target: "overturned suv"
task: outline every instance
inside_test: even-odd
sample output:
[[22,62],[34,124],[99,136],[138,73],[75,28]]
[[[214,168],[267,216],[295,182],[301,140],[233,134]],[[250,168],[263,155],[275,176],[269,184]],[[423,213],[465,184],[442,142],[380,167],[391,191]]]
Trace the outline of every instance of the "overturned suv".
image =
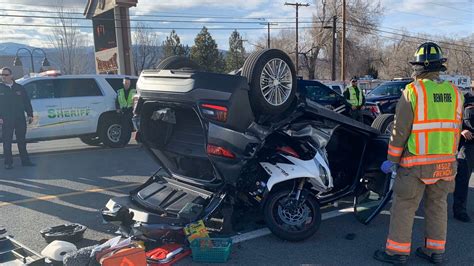
[[[355,216],[362,222],[367,223],[377,215],[390,198],[391,178],[380,171],[379,166],[386,157],[388,137],[380,133],[380,129],[370,127],[318,105],[306,106],[306,101],[296,94],[296,81],[295,68],[287,54],[275,48],[252,53],[241,69],[230,74],[207,73],[199,71],[195,64],[188,59],[180,57],[172,57],[165,60],[154,70],[143,71],[137,83],[139,98],[136,109],[140,119],[139,136],[145,147],[159,165],[159,169],[146,183],[131,191],[129,196],[112,198],[101,212],[106,221],[120,224],[121,233],[144,239],[155,239],[161,237],[163,232],[172,229],[178,230],[187,224],[202,219],[207,222],[212,217],[224,213],[224,206],[243,206],[261,211],[268,227],[275,235],[285,240],[298,241],[310,237],[318,230],[321,220],[321,206],[349,196],[354,198]],[[385,121],[375,121],[374,125],[383,125]],[[225,220],[231,215],[223,215]]]

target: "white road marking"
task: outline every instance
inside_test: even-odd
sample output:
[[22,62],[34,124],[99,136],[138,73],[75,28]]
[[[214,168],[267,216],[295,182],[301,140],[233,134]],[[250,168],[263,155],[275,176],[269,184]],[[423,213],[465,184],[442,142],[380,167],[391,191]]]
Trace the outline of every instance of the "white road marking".
[[[55,156],[72,155],[81,153],[85,152],[96,151],[102,152],[106,151],[110,151],[119,150],[117,149],[111,148],[93,147],[89,147],[91,148],[74,149],[69,151],[64,149],[58,150],[49,150],[31,153],[29,155],[30,158],[36,158],[48,156]],[[132,145],[123,147],[118,149],[138,149],[141,147],[133,144]],[[0,158],[0,162],[4,160],[3,158]],[[16,154],[12,155],[15,156],[19,156]]]
[[[265,236],[271,234],[271,231],[267,228],[262,228],[260,229],[241,234],[231,237],[233,241],[233,243],[238,243],[243,242],[257,238]],[[351,208],[340,209],[342,210],[336,210],[325,213],[322,214],[322,220],[326,220],[340,216],[346,214],[353,212],[353,207],[349,207]]]

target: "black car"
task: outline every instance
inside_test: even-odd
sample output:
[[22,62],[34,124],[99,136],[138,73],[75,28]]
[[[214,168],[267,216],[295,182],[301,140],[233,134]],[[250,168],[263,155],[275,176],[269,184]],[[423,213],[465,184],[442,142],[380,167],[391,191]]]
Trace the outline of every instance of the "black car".
[[388,81],[381,84],[375,88],[369,93],[366,96],[366,101],[369,103],[378,105],[381,113],[386,114],[394,114],[397,103],[402,94],[402,92],[407,84],[411,83],[414,80],[410,79],[405,79],[399,80]]
[[[300,94],[305,96],[307,102],[310,104],[313,102],[317,103],[329,109],[346,116],[350,116],[351,106],[346,100],[343,95],[318,81],[312,80],[306,80],[300,79],[297,81],[298,91]],[[380,113],[377,104],[372,102],[366,102],[365,107],[363,114],[364,124],[371,125],[374,120]]]

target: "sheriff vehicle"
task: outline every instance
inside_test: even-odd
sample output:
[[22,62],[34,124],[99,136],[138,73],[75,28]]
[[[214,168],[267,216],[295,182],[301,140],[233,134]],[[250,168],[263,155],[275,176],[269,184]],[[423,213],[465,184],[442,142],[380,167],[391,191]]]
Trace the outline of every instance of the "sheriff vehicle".
[[[89,145],[98,145],[102,143],[109,147],[122,147],[130,141],[131,131],[126,132],[122,129],[120,115],[116,112],[115,101],[117,95],[116,91],[121,88],[124,75],[61,75],[56,71],[47,71],[42,73],[17,80],[16,82],[24,86],[31,100],[34,112],[33,123],[28,125],[27,140],[42,140],[78,137],[85,143]],[[136,85],[137,77],[129,77],[132,82],[132,88]]]

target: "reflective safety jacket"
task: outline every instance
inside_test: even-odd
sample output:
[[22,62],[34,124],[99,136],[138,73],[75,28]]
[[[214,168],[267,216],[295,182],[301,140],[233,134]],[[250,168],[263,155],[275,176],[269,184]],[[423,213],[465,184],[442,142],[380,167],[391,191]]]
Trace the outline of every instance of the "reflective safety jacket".
[[129,91],[127,99],[125,97],[125,92],[123,88],[121,89],[119,89],[117,93],[117,98],[119,105],[120,108],[132,108],[133,106],[133,97],[136,93],[136,90],[134,89],[129,89]]
[[433,184],[440,180],[453,180],[456,173],[456,159],[462,123],[462,116],[464,97],[455,86],[448,82],[438,83],[431,80],[425,79],[415,81],[407,85],[397,106],[394,127],[391,137],[388,152],[388,159],[406,168],[417,168],[422,181],[427,184]]
[[365,100],[362,90],[359,88],[351,86],[349,86],[350,87],[347,87],[345,93],[344,91],[344,95],[348,103],[352,106],[359,107],[363,105]]

